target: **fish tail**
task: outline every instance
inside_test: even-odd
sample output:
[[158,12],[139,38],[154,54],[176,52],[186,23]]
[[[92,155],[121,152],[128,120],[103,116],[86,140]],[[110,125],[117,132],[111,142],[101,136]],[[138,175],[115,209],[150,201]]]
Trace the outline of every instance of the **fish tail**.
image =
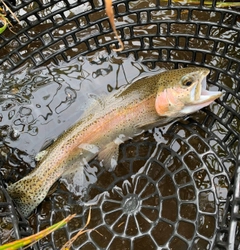
[[16,182],[7,187],[7,190],[10,196],[14,199],[15,203],[25,217],[28,217],[33,210],[41,203],[46,196],[49,188],[45,185],[41,185],[41,187],[38,186],[37,183],[44,183],[35,176],[30,179],[29,176],[27,176]]

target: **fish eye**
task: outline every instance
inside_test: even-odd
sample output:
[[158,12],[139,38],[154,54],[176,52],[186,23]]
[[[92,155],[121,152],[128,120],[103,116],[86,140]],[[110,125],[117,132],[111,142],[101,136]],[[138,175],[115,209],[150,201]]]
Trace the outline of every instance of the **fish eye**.
[[189,79],[183,79],[182,84],[187,87],[191,86],[194,82],[194,79],[190,78],[191,79],[187,78]]
[[186,83],[185,81],[185,86],[191,86],[193,82],[191,81],[187,81]]

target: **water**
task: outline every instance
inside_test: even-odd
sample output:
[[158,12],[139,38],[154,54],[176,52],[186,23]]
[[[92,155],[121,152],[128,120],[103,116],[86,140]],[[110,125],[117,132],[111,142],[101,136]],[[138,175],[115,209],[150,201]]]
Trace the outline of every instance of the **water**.
[[[1,131],[1,140],[0,144],[1,156],[1,173],[4,180],[8,183],[14,182],[26,175],[36,165],[35,158],[36,154],[50,144],[62,133],[78,120],[89,105],[95,101],[111,92],[115,91],[123,85],[142,77],[142,76],[155,74],[159,69],[151,70],[131,57],[127,59],[121,58],[114,55],[110,56],[100,53],[90,57],[81,57],[68,63],[64,63],[60,66],[52,65],[38,69],[32,70],[27,67],[23,67],[17,71],[10,74],[1,73],[0,113],[1,121],[0,125]],[[87,164],[85,168],[84,175],[82,179],[81,194],[87,194],[87,188],[91,183],[95,183],[97,179],[96,173],[100,171],[99,167],[92,167]],[[1,235],[2,243],[10,239],[11,230]],[[56,196],[56,207],[68,204],[60,202],[62,196]],[[11,228],[11,220],[6,227],[6,222],[2,221],[1,226],[3,231],[7,227]],[[44,205],[41,214],[41,218],[48,214],[49,209],[45,210]]]
[[[43,148],[47,141],[51,142],[61,133],[78,120],[91,102],[98,98],[118,89],[121,86],[147,74],[150,75],[159,70],[149,70],[139,62],[135,62],[131,59],[116,58],[116,56],[96,55],[95,57],[85,58],[81,58],[57,67],[53,65],[49,67],[30,72],[25,68],[9,76],[2,75],[1,92],[1,128],[6,128],[3,133],[4,141],[9,147],[17,148],[26,153],[33,156]],[[131,66],[131,71],[125,70]],[[25,143],[19,144],[20,141]]]
[[[0,115],[0,148],[1,172],[6,183],[14,182],[28,173],[35,165],[34,156],[80,118],[87,106],[96,99],[145,74],[151,74],[159,70],[150,70],[145,65],[151,66],[158,65],[163,69],[167,69],[188,64],[204,65],[212,70],[208,81],[210,90],[222,89],[224,96],[207,108],[182,120],[146,133],[137,137],[121,146],[118,165],[113,173],[106,172],[95,160],[86,166],[84,193],[83,197],[77,197],[67,191],[64,185],[56,183],[48,196],[29,219],[32,227],[36,232],[66,217],[67,214],[77,213],[77,217],[65,228],[40,242],[39,246],[45,249],[58,249],[69,239],[69,235],[76,232],[85,224],[89,206],[93,209],[91,221],[88,228],[98,230],[89,232],[73,244],[76,249],[95,249],[94,246],[110,249],[154,249],[158,247],[176,249],[209,249],[216,234],[216,229],[222,219],[227,190],[236,165],[236,158],[239,152],[237,146],[240,132],[239,119],[239,52],[236,29],[239,25],[238,17],[223,10],[217,11],[205,9],[188,9],[186,5],[179,11],[177,7],[182,3],[172,3],[171,8],[167,8],[168,2],[161,1],[161,6],[167,7],[158,9],[158,1],[129,1],[131,13],[125,14],[126,8],[125,2],[117,5],[120,15],[116,20],[117,27],[122,29],[126,52],[131,51],[138,56],[143,56],[144,65],[133,58],[109,57],[102,53],[86,58],[82,57],[58,66],[49,63],[47,67],[29,71],[31,63],[22,65],[21,69],[6,75],[1,72]],[[60,24],[67,18],[71,19],[66,26],[56,27],[48,18],[40,24],[29,29],[28,35],[33,38],[47,28],[53,28],[51,35],[57,40],[52,44],[52,37],[47,33],[43,34],[44,43],[50,45],[42,50],[43,55],[50,58],[54,52],[68,49],[63,54],[70,60],[73,56],[88,50],[84,42],[76,45],[76,41],[87,41],[92,51],[100,44],[102,52],[114,38],[105,19],[104,10],[86,15],[92,22],[101,19],[100,23],[89,26],[86,18],[83,14],[77,19],[80,25],[81,32],[73,16],[91,9],[91,5],[86,3],[67,11],[62,15],[57,13],[65,3],[63,1],[38,13],[44,18],[55,11],[54,18]],[[4,241],[11,239],[12,228],[9,221],[5,220],[1,225],[2,237]],[[34,40],[20,51],[23,58],[43,44]],[[0,52],[7,54],[18,47],[18,43],[15,39]],[[18,12],[23,15],[32,11],[37,7],[35,3]],[[23,43],[29,40],[22,32],[18,39]],[[62,41],[63,34],[71,48],[69,50]],[[94,1],[94,6],[100,7],[104,4],[100,1]],[[35,19],[33,14],[27,18],[34,24]],[[28,24],[22,20],[21,26],[27,28]],[[35,54],[35,59],[40,61],[40,55]],[[100,26],[106,33],[101,35]],[[77,1],[67,1],[71,4]],[[136,23],[139,14],[140,20]],[[58,60],[63,61],[60,55]],[[15,61],[17,57],[11,56]]]
[[[146,75],[156,74],[160,69],[151,70],[138,61],[131,57],[127,58],[122,58],[115,55],[110,56],[100,53],[90,57],[81,57],[68,63],[64,63],[59,66],[53,65],[43,68],[33,70],[23,67],[12,74],[2,75],[1,110],[2,146],[2,153],[5,157],[6,164],[2,169],[3,176],[8,183],[13,182],[26,174],[35,164],[34,158],[38,152],[51,143],[62,133],[79,119],[88,106],[93,102],[122,86]],[[82,196],[77,198],[78,202],[84,202],[86,206],[93,203],[97,207],[99,200],[91,202],[97,197],[104,200],[102,214],[107,213],[105,223],[112,225],[113,229],[116,233],[130,236],[137,235],[144,235],[152,228],[151,223],[158,219],[158,213],[164,218],[174,222],[178,217],[177,207],[186,208],[189,200],[198,202],[198,198],[191,180],[199,187],[212,188],[211,178],[206,179],[207,173],[201,172],[201,177],[197,172],[185,171],[180,159],[174,157],[174,151],[181,156],[187,157],[192,153],[181,139],[173,140],[170,130],[176,128],[180,132],[174,132],[186,139],[196,150],[197,155],[212,151],[199,138],[189,137],[190,133],[180,124],[170,125],[153,130],[153,133],[148,133],[139,136],[131,142],[125,144],[120,152],[119,164],[114,173],[110,174],[101,168],[97,161],[86,165],[81,188]],[[41,206],[39,213],[44,221],[49,217],[49,210],[59,211],[63,208],[71,211],[74,202],[67,202],[68,198],[54,192],[56,185],[52,189],[52,202],[44,201]],[[186,230],[182,232],[182,223],[179,230],[180,234],[189,233],[194,225],[194,221],[185,225]],[[112,204],[116,204],[113,192],[121,192],[121,199],[117,202],[118,206],[113,209]],[[168,151],[163,153],[162,145],[171,146],[172,152]],[[201,204],[206,203],[205,198],[200,198],[200,209],[205,211]],[[10,153],[13,148],[15,152],[15,161]],[[213,206],[217,202],[213,199],[208,203]],[[123,176],[127,177],[128,181],[120,181]],[[10,177],[11,171],[15,171],[15,177]],[[195,156],[196,160],[201,160],[201,156]],[[200,197],[208,197],[206,192]],[[179,191],[176,190],[176,183],[179,187]],[[195,116],[200,117],[201,111]],[[197,219],[196,211],[193,218]],[[220,185],[216,179],[215,185]],[[60,189],[66,189],[61,184]],[[99,191],[94,192],[95,186]],[[159,220],[159,227],[163,226]],[[203,132],[202,137],[207,137]],[[168,226],[173,227],[172,222]],[[55,244],[61,244],[57,240]],[[178,191],[180,196],[178,201]],[[139,228],[132,231],[135,227]],[[108,188],[112,187],[112,191]]]
[[[181,246],[185,248],[187,243],[180,238],[185,237],[192,245],[203,246],[206,242],[201,238],[194,238],[193,229],[206,237],[213,237],[215,232],[217,201],[226,198],[229,181],[229,174],[233,175],[235,160],[231,161],[231,151],[222,150],[218,138],[227,142],[232,143],[229,138],[225,140],[226,132],[223,125],[216,120],[209,128],[206,111],[199,111],[188,118],[147,132],[124,144],[120,149],[119,163],[114,172],[110,173],[104,170],[97,161],[86,164],[80,192],[82,196],[76,197],[67,191],[63,184],[56,183],[50,191],[50,201],[48,197],[38,208],[38,222],[34,220],[35,215],[29,220],[34,228],[39,224],[45,227],[44,221],[52,220],[50,210],[55,214],[59,212],[58,221],[63,215],[63,211],[73,212],[80,203],[87,209],[89,205],[93,206],[93,212],[95,218],[90,225],[102,234],[107,234],[106,230],[112,230],[117,234],[129,237],[141,237],[144,242],[147,234],[152,233],[152,237],[161,245],[165,245],[170,241],[173,246]],[[88,57],[81,57],[68,63],[63,63],[59,66],[53,65],[43,68],[30,70],[26,67],[7,75],[2,74],[1,111],[1,157],[5,163],[0,171],[8,184],[21,178],[35,166],[34,159],[37,153],[51,143],[62,133],[78,120],[89,105],[100,98],[118,89],[122,86],[146,75],[151,75],[161,72],[159,68],[152,70],[132,58],[122,58],[115,55],[108,56],[104,52]],[[106,247],[113,236],[111,232],[105,242],[99,241],[98,236],[94,234],[94,242],[102,247]],[[160,240],[155,233],[156,229],[162,230],[167,227],[171,230],[165,232],[165,238]],[[214,103],[207,110],[219,113],[219,104]],[[59,241],[57,236],[55,244],[60,247],[64,240]],[[185,210],[192,210],[192,216],[185,215]],[[179,224],[176,232],[173,228],[177,220]],[[216,86],[212,85],[209,89],[216,90]],[[171,238],[173,234],[180,236],[176,238]],[[217,84],[224,86],[224,82]],[[226,173],[226,166],[230,174]],[[141,243],[135,242],[136,246]]]
[[[65,63],[59,66],[52,65],[48,67],[35,70],[28,70],[27,66],[10,75],[5,76],[2,72],[1,113],[2,119],[1,123],[2,135],[2,147],[6,152],[6,148],[13,149],[18,151],[19,158],[33,168],[36,165],[34,159],[38,152],[54,141],[58,136],[76,122],[91,103],[98,101],[109,93],[115,91],[125,84],[147,75],[155,74],[160,69],[150,70],[138,61],[134,61],[131,57],[127,59],[121,58],[115,55],[109,56],[105,54],[98,54],[88,58],[81,58],[74,60],[70,63]],[[85,169],[86,176],[85,181],[93,178],[96,182],[94,171]],[[14,167],[12,163],[8,165]],[[24,176],[25,172],[20,173]],[[8,172],[3,169],[2,172]],[[131,67],[131,70],[126,70]],[[5,176],[6,180],[9,177]]]

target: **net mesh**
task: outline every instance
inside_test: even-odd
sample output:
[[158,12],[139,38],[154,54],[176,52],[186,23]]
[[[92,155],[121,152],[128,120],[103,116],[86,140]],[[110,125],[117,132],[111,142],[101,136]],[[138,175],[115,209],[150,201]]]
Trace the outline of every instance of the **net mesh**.
[[[120,1],[113,1],[117,28],[126,48],[118,54],[123,57],[132,55],[137,59],[142,58],[143,63],[152,68],[157,66],[169,69],[191,65],[208,67],[211,71],[208,81],[214,89],[220,89],[225,94],[213,106],[163,128],[156,128],[153,133],[147,133],[126,143],[120,147],[120,157],[116,171],[110,173],[101,168],[98,161],[91,161],[90,167],[97,170],[97,181],[89,186],[81,200],[68,192],[62,184],[57,183],[50,194],[27,221],[17,213],[5,189],[5,184],[20,178],[22,170],[26,168],[18,152],[9,149],[4,143],[6,125],[1,125],[1,165],[9,164],[12,172],[2,172],[3,183],[1,187],[1,238],[8,242],[41,230],[73,213],[77,213],[76,217],[63,228],[40,241],[31,248],[38,249],[60,249],[62,245],[85,225],[90,205],[92,210],[91,221],[87,228],[94,229],[82,235],[74,242],[73,249],[212,249],[237,249],[239,245],[239,181],[240,123],[239,42],[240,16],[237,10],[217,7],[217,2],[210,3],[202,1],[190,5],[172,1]],[[37,67],[68,62],[80,56],[92,55],[105,50],[108,54],[118,45],[106,16],[103,2],[98,0],[92,1],[84,0],[80,1],[68,0],[56,1],[40,0],[30,1],[6,2],[19,19],[19,24],[10,13],[6,16],[13,26],[3,32],[0,38],[0,69],[5,72],[11,72],[20,67]],[[5,228],[11,228],[12,237],[5,237]],[[17,160],[21,160],[21,167],[16,167]]]

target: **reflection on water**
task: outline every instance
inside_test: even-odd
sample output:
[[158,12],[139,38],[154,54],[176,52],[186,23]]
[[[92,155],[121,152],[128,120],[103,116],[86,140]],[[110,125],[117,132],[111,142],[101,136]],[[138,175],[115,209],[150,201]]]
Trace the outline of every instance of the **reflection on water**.
[[[50,141],[55,138],[66,129],[80,118],[87,106],[98,96],[106,95],[109,91],[113,91],[125,84],[146,74],[153,74],[155,71],[150,71],[143,65],[130,59],[124,59],[113,57],[99,56],[88,58],[81,58],[68,64],[64,64],[58,67],[51,66],[30,72],[26,69],[17,72],[7,77],[2,74],[3,81],[1,95],[1,105],[2,127],[8,125],[8,131],[14,131],[14,134],[20,133],[18,140],[6,137],[5,141],[10,147],[19,148],[31,155],[35,155],[43,146],[46,140]],[[19,141],[26,142],[19,146]],[[131,70],[127,70],[130,66]]]

